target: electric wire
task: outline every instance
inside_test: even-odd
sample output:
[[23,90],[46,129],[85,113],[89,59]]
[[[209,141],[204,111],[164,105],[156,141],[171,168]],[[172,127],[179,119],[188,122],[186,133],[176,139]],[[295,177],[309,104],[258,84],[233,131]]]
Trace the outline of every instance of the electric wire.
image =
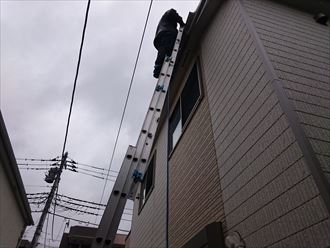
[[[100,214],[88,211],[82,210],[75,208],[74,208],[60,204],[61,203],[57,203],[56,205],[66,209],[69,210],[82,213],[93,215],[97,215],[96,216],[100,215]],[[55,207],[55,204],[54,205]]]
[[[60,197],[65,198],[69,200],[74,201],[86,203],[92,205],[103,207],[104,207],[108,206],[106,204],[102,204],[91,201],[84,200],[76,198],[62,194],[58,194],[59,199]],[[28,199],[37,199],[46,198],[48,194],[48,192],[38,192],[34,193],[28,193],[26,194]],[[125,210],[129,211],[134,210],[131,208],[125,207]],[[85,204],[84,206],[86,206]]]
[[[86,175],[96,178],[104,180],[109,180],[107,181],[115,182],[115,178],[109,178],[107,179],[104,177],[99,176],[88,173],[81,171],[79,171],[71,169],[66,169],[68,170],[76,173],[80,173]],[[50,169],[48,168],[33,168],[19,167],[19,169],[35,171],[46,171]],[[111,175],[110,175],[112,177],[116,177]],[[101,174],[104,175],[106,174]],[[45,185],[44,187],[46,187]]]
[[17,165],[32,166],[51,166],[58,165],[58,163],[48,164],[50,163],[17,163]]
[[101,210],[102,209],[98,207],[88,206],[72,202],[62,199],[56,199],[60,202],[68,203],[70,205],[74,205],[76,206],[88,208],[97,210]]
[[72,160],[70,162],[74,164],[76,164],[92,168],[100,170],[111,171],[115,173],[118,173],[118,171],[104,168],[95,166],[89,164],[77,162],[70,157],[68,157]]
[[[57,158],[59,158],[59,156],[56,156],[58,157],[52,159],[26,158],[16,158],[16,160],[31,161],[36,162],[61,162],[61,160]],[[80,165],[82,166],[91,168],[104,171],[108,171],[108,169],[91,165],[89,164],[77,162],[71,158],[69,157],[67,157],[71,159],[71,161],[66,161],[69,163]],[[24,163],[20,162],[16,164],[19,165],[27,165],[25,166],[34,165],[48,165],[48,163],[37,163],[39,164],[31,163]],[[112,172],[118,174],[118,171],[114,170],[109,170]]]
[[[82,212],[83,213],[92,214],[94,215],[95,213],[84,211],[82,211],[78,208],[82,208],[96,210],[104,210],[104,208],[97,207],[86,205],[81,204],[67,200],[58,198],[57,201],[64,204],[56,204],[58,206],[60,206],[69,210]],[[39,205],[45,201],[46,199],[42,200],[44,201],[29,201],[29,204],[34,205],[38,205],[38,207],[39,209]],[[123,218],[122,219],[127,221],[131,221],[131,219],[127,219]],[[124,209],[124,211],[130,211],[130,209]],[[131,213],[125,213],[123,214],[132,215]],[[75,207],[76,208],[70,207],[69,207],[71,204],[71,206],[74,205]],[[55,208],[55,204],[54,203],[53,205]],[[34,197],[33,200],[35,199]],[[68,204],[69,206],[67,206]]]
[[113,179],[109,179],[95,175],[89,174],[90,173],[81,172],[77,172],[85,175],[87,175],[97,178],[108,181],[115,182],[115,180]]
[[[100,175],[107,175],[106,173],[100,172],[94,170],[84,169],[86,168],[81,168],[77,167],[77,170],[81,170],[94,173]],[[115,177],[115,178],[117,177],[113,175],[109,175],[111,177]]]
[[60,194],[58,194],[58,196],[67,198],[71,200],[82,202],[95,205],[103,207],[107,206],[105,204],[101,204],[90,201],[83,200],[67,196]]
[[[65,133],[63,146],[61,156],[61,160],[63,160],[64,155],[67,142],[67,138],[68,136],[70,123],[73,105],[76,88],[79,72],[81,59],[86,30],[90,5],[91,0],[88,0],[87,5],[85,16],[83,29],[78,59],[75,76],[74,82],[71,99],[69,111]],[[53,236],[53,228],[55,219],[55,215],[54,216],[53,214],[52,225],[52,238]],[[55,202],[58,191],[58,184],[57,186],[55,198]],[[54,209],[54,214],[55,214],[55,207]],[[60,176],[60,175],[61,174],[57,175]],[[56,202],[55,203],[56,206]]]
[[[79,168],[72,168],[74,169],[67,168],[67,170],[77,173],[79,173],[90,176],[101,179],[106,180],[106,179],[107,178],[103,177],[102,176],[106,176],[107,174],[100,172],[90,170]],[[38,171],[46,171],[54,167],[19,167],[19,169],[25,170]],[[117,177],[113,175],[109,175],[110,179],[109,177],[107,180],[112,181],[114,182],[116,178]],[[91,172],[96,174],[98,175],[94,175],[90,173],[86,173],[89,172]],[[100,175],[102,175],[101,176],[97,176]],[[88,172],[83,172],[86,171]]]
[[[57,214],[54,214],[55,215],[58,217],[59,217],[75,221],[81,223],[83,223],[89,225],[98,226],[98,225],[91,222],[81,220],[65,216]],[[129,232],[129,230],[119,229],[118,227],[118,231],[127,232]],[[49,214],[53,214],[54,213],[51,213]]]
[[46,195],[49,193],[47,192],[38,192],[34,193],[28,193],[25,195]]
[[37,167],[36,168],[22,167],[18,167],[19,169],[28,170],[49,170],[49,168],[45,168],[47,167],[43,168]]
[[57,214],[49,213],[54,215],[55,215],[55,216],[71,220],[78,222],[92,225],[97,226],[99,225],[93,223],[77,219],[70,217],[65,216]]
[[[133,82],[135,75],[136,70],[139,59],[142,46],[145,34],[146,29],[148,22],[153,2],[153,0],[150,0],[150,2],[149,7],[144,26],[140,43],[136,58],[135,63],[132,74],[125,102],[121,118],[118,130],[115,141],[113,150],[111,155],[108,174],[112,167],[113,160],[117,145],[123,121],[125,115],[128,102]],[[100,200],[100,204],[102,202],[104,195],[107,183],[106,179],[104,185],[102,192]],[[96,219],[95,217],[95,221],[96,223]],[[108,178],[108,175],[107,176],[106,178]]]
[[77,64],[75,77],[74,82],[71,99],[70,107],[68,116],[66,129],[62,153],[61,157],[63,158],[66,146],[68,133],[69,132],[69,128],[71,116],[73,105],[76,88],[78,76],[79,74],[80,65],[82,54],[83,47],[85,36],[86,29],[87,25],[88,17],[90,5],[91,0],[88,0],[87,7],[85,15],[84,25],[82,35],[80,47],[78,60]]
[[103,168],[98,167],[86,164],[81,163],[77,163],[75,164],[79,165],[92,168],[104,171],[110,171],[110,172],[118,174],[118,171],[110,169],[110,170]]
[[57,161],[61,161],[58,159],[59,157],[58,155],[56,158],[50,159],[33,158],[16,158],[16,160],[31,161],[35,161],[46,162]]
[[50,188],[50,186],[48,185],[28,185],[24,184],[24,187],[31,187],[44,188]]

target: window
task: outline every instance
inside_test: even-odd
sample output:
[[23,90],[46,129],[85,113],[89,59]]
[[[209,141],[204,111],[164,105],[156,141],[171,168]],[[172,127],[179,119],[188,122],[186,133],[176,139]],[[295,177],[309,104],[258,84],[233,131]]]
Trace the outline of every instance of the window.
[[[169,144],[171,144],[171,148],[175,146],[181,134],[182,130],[181,111],[180,105],[180,101],[179,101],[176,106],[170,118],[169,125],[169,131],[170,135],[169,136]],[[170,151],[173,149],[169,149]]]
[[143,180],[141,184],[140,201],[140,209],[141,209],[147,200],[154,186],[154,182],[155,160],[155,156],[154,154],[152,158],[150,161],[147,169],[144,175]]
[[169,120],[169,140],[168,147],[169,153],[172,151],[180,137],[183,129],[185,126],[196,104],[200,98],[201,94],[198,71],[197,63],[195,63],[191,71],[183,89],[179,99]]

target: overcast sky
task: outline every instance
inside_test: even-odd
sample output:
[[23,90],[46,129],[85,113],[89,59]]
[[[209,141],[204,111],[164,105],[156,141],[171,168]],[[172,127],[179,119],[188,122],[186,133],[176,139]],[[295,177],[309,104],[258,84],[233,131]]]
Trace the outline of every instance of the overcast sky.
[[[16,158],[52,158],[60,155],[64,140],[65,129],[71,96],[87,2],[79,0],[71,1],[34,0],[0,0],[1,40],[1,65],[0,105]],[[150,1],[136,0],[119,0],[115,1],[105,0],[92,0],[87,27],[84,47],[68,138],[67,149],[70,157],[79,162],[101,167],[108,168],[118,127],[149,5]],[[156,82],[152,75],[156,51],[152,44],[156,27],[161,16],[167,10],[174,7],[185,21],[189,12],[195,10],[199,2],[186,0],[177,1],[155,0],[153,5],[142,50],[112,168],[118,171],[129,143],[135,146]],[[59,189],[59,193],[85,200],[99,202],[104,184],[104,180],[64,170]],[[21,174],[28,193],[49,191],[44,181],[44,171],[21,170]],[[54,234],[60,239],[63,228],[63,219],[56,217]],[[80,215],[70,212],[62,212],[72,217],[95,222],[95,216]],[[109,182],[107,186],[106,195],[102,203],[107,202],[113,183]],[[41,214],[33,214],[35,223]],[[27,237],[31,238],[34,230],[32,227]],[[69,225],[78,225],[75,221]],[[59,242],[50,242],[52,246]],[[128,225],[121,225],[123,229]]]

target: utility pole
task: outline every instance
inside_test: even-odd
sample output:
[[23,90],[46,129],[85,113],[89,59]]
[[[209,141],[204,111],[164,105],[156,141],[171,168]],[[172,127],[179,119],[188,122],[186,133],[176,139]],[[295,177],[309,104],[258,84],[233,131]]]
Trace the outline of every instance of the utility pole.
[[54,181],[53,185],[49,194],[45,205],[41,216],[35,232],[31,243],[30,248],[36,248],[40,235],[42,231],[45,220],[50,208],[52,202],[54,197],[55,192],[58,187],[60,181],[60,177],[64,167],[66,164],[68,153],[66,152],[62,155],[60,167],[56,177]]

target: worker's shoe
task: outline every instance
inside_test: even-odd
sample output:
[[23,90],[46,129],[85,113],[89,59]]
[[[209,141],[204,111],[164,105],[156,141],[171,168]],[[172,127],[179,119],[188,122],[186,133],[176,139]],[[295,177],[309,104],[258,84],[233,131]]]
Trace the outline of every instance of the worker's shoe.
[[154,72],[153,75],[153,77],[158,79],[159,78],[159,74],[161,73],[157,72],[159,73]]
[[157,68],[159,67],[155,67],[153,73],[153,77],[155,78],[159,78],[160,73],[161,69],[161,67]]
[[171,61],[171,56],[167,56],[166,54],[165,59],[166,63],[167,62]]

